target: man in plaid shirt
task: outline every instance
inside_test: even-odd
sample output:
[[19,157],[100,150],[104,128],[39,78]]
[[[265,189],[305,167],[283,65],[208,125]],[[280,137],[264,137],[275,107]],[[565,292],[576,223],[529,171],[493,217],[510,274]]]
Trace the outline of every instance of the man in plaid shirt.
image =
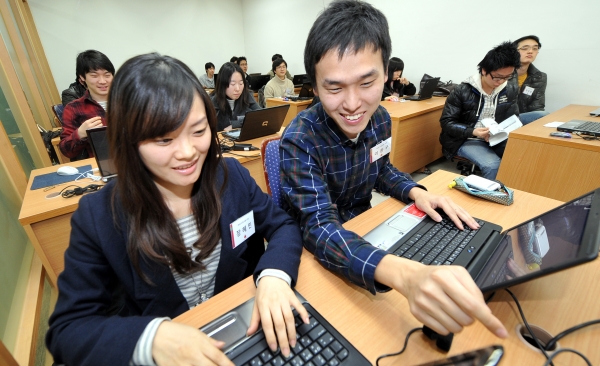
[[372,188],[406,202],[414,201],[417,207],[437,221],[442,220],[435,208],[442,208],[459,228],[463,228],[462,221],[475,230],[479,226],[466,211],[447,198],[429,193],[406,174],[399,171],[389,163],[389,152],[377,155],[379,143],[391,143],[391,118],[379,103],[387,74],[387,66],[391,51],[391,42],[386,18],[381,12],[365,2],[351,0],[333,1],[316,20],[308,35],[304,56],[305,68],[313,83],[315,94],[321,102],[299,114],[286,129],[281,139],[280,148],[282,186],[289,213],[297,219],[302,227],[304,244],[325,267],[344,276],[354,283],[374,293],[392,288],[405,296],[415,317],[439,333],[457,332],[477,319],[499,337],[506,337],[507,331],[484,302],[483,296],[466,270],[457,266],[429,266],[390,254],[373,246],[354,233],[344,229],[341,224],[369,209]]
[[87,90],[82,97],[67,104],[63,112],[63,129],[59,146],[62,153],[73,161],[84,159],[95,156],[87,140],[87,134],[86,130],[106,125],[105,113],[108,94],[115,70],[113,65],[106,55],[98,51],[88,50],[81,53],[77,56],[76,72],[81,82],[86,86]]

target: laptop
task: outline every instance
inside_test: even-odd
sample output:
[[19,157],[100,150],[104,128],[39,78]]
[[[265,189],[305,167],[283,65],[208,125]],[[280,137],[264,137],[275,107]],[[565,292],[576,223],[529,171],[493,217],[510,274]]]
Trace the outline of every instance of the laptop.
[[314,94],[312,84],[310,83],[304,83],[297,97],[288,97],[288,99],[294,101],[309,100],[313,98],[314,98]]
[[262,75],[258,74],[260,75],[251,75],[250,80],[250,86],[249,86],[251,90],[257,91],[262,87],[268,83],[270,79],[269,75]]
[[251,320],[254,302],[254,298],[249,300],[204,326],[199,329],[212,338],[225,342],[225,346],[222,350],[235,365],[302,365],[310,362],[314,365],[371,365],[367,359],[353,346],[296,291],[296,295],[309,314],[310,324],[304,324],[294,309],[293,313],[296,319],[297,344],[295,348],[291,348],[290,359],[285,359],[279,351],[273,352],[268,348],[262,329],[250,336],[245,335]]
[[310,82],[310,81],[307,74],[296,74],[298,75],[294,75],[293,80],[294,81],[292,81],[295,87],[300,87],[304,84]]
[[106,133],[106,126],[103,126],[87,130],[88,140],[94,153],[96,162],[103,182],[106,183],[117,176],[116,169],[110,156],[109,151],[109,145]]
[[432,78],[422,81],[422,86],[418,95],[410,96],[406,96],[402,99],[413,101],[418,101],[432,98],[434,92],[437,87],[438,83],[440,79],[439,77],[435,78]]
[[512,286],[592,260],[597,257],[600,243],[600,188],[503,232],[499,225],[477,219],[481,227],[477,230],[466,229],[460,232],[446,216],[442,223],[436,223],[412,204],[407,206],[364,236],[365,240],[378,247],[396,255],[431,265],[460,265],[466,268],[479,288],[484,292]]
[[578,133],[592,136],[596,137],[600,137],[600,122],[587,121],[581,120],[572,120],[557,127],[558,131],[574,133]]
[[224,135],[236,141],[245,141],[277,133],[281,129],[288,110],[290,106],[287,104],[279,106],[247,112],[242,123],[242,127],[228,132],[223,132]]

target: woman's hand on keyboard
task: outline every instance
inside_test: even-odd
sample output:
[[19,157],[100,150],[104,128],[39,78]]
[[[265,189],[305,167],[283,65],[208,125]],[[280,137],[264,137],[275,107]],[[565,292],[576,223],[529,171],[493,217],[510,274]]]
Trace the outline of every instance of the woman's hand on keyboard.
[[295,348],[296,342],[296,333],[295,320],[292,311],[292,307],[297,311],[306,324],[309,322],[308,312],[300,302],[288,284],[283,280],[277,277],[265,276],[260,279],[255,296],[255,300],[252,318],[247,333],[248,335],[252,334],[258,330],[259,323],[262,323],[262,328],[264,332],[267,343],[272,351],[276,351],[278,343],[282,354],[286,357],[290,355],[290,346]]
[[479,225],[469,213],[450,199],[449,197],[432,194],[420,188],[416,187],[409,191],[409,196],[415,203],[418,208],[429,216],[436,222],[440,222],[442,218],[435,210],[439,208],[443,210],[459,229],[464,230],[463,222],[473,229],[478,229]]

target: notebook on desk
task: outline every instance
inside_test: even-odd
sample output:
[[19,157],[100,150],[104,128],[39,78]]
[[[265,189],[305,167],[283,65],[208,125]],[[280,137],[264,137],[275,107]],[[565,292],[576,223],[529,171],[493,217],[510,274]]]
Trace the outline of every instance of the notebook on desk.
[[558,131],[574,133],[578,133],[591,136],[600,137],[600,122],[587,121],[581,120],[572,120],[557,127]]
[[508,287],[593,260],[597,257],[600,243],[600,188],[503,232],[502,228],[495,224],[481,220],[477,220],[481,227],[477,230],[472,230],[466,227],[465,231],[458,230],[450,219],[445,217],[442,223],[437,223],[420,211],[412,204],[407,206],[364,236],[365,240],[378,247],[396,255],[430,265],[459,265],[466,268],[480,289],[485,292]]
[[410,101],[418,101],[432,98],[434,92],[437,87],[438,83],[440,79],[438,76],[437,78],[433,78],[427,79],[423,81],[423,85],[420,90],[418,95],[410,96],[406,96],[402,98]]
[[277,133],[281,128],[288,110],[290,106],[288,104],[269,108],[256,110],[247,112],[242,123],[242,128],[222,133],[224,135],[236,141],[245,141]]
[[116,169],[110,156],[109,151],[109,145],[106,133],[106,126],[102,126],[97,128],[87,130],[88,140],[94,153],[96,162],[102,179],[105,183],[109,181],[117,176]]
[[310,324],[303,324],[295,310],[294,313],[296,322],[297,342],[296,347],[291,348],[290,358],[286,359],[281,355],[279,351],[273,352],[269,350],[262,329],[248,337],[245,332],[249,327],[255,299],[251,299],[199,329],[206,334],[215,339],[225,342],[224,353],[237,365],[304,365],[310,362],[314,365],[371,365],[365,357],[353,346],[299,294],[295,293],[309,314]]

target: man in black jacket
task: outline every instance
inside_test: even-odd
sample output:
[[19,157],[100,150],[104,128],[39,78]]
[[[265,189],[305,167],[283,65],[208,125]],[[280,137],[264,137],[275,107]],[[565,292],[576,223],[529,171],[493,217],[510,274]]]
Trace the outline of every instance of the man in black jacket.
[[546,73],[539,71],[533,64],[541,48],[541,44],[538,37],[534,35],[529,35],[512,42],[519,52],[521,57],[521,66],[517,71],[517,77],[513,78],[508,82],[518,84],[519,92],[518,97],[519,117],[522,123],[526,124],[538,119],[548,114],[545,110],[545,92],[547,84],[547,77]]
[[517,95],[517,85],[507,82],[512,76],[516,68],[520,67],[520,57],[519,53],[510,42],[504,42],[488,52],[484,58],[478,65],[478,73],[470,77],[466,81],[455,87],[448,97],[440,120],[442,129],[440,140],[445,156],[449,159],[456,155],[469,159],[480,168],[484,177],[490,179],[495,179],[506,144],[506,140],[492,147],[489,144],[489,129],[480,122],[484,119],[491,118],[500,123],[514,114],[518,116]]
[[62,91],[61,100],[64,107],[73,100],[81,98],[84,94],[87,89],[82,83],[77,75],[76,81],[70,84],[68,88]]

